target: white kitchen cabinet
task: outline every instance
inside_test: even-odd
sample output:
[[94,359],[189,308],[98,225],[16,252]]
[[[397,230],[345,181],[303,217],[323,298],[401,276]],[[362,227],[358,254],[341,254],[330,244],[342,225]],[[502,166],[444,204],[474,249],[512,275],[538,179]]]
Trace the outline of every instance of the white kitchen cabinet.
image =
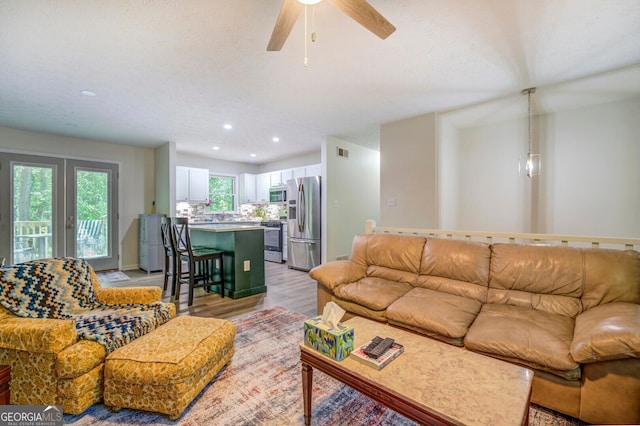
[[305,175],[308,176],[321,176],[321,164],[314,164],[316,165],[312,165],[305,167]]
[[189,199],[189,168],[188,167],[176,167],[176,202],[187,202]]
[[207,201],[209,196],[209,169],[201,169],[178,166],[176,169],[176,202],[182,202],[203,203]]
[[282,185],[286,185],[288,180],[289,180],[293,178],[293,169],[287,169],[281,171],[281,179]]
[[241,174],[238,179],[238,183],[239,203],[251,203],[256,202],[256,175],[252,174]]
[[306,175],[306,171],[305,167],[300,167],[292,169],[292,178],[298,178],[305,177]]
[[270,173],[263,173],[256,176],[256,194],[257,202],[269,202],[269,198],[270,178]]
[[189,201],[195,203],[205,203],[209,198],[209,169],[203,169],[189,168]]
[[269,173],[270,179],[270,186],[280,186],[282,183],[281,172],[279,171],[277,172],[273,172]]

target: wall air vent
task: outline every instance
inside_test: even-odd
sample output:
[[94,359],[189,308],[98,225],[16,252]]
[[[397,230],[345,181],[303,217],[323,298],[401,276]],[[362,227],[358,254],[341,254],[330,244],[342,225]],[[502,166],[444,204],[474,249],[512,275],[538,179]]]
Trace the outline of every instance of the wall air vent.
[[349,151],[345,149],[338,147],[336,147],[336,152],[337,156],[346,159],[348,159],[349,155]]

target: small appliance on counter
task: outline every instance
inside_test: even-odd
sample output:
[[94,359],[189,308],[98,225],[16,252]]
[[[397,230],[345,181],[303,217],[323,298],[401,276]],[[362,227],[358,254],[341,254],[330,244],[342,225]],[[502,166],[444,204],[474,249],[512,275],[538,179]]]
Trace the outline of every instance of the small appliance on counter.
[[321,258],[321,209],[320,176],[297,178],[289,180],[287,192],[289,196],[288,204],[288,243],[287,262],[289,268],[307,271],[320,264]]

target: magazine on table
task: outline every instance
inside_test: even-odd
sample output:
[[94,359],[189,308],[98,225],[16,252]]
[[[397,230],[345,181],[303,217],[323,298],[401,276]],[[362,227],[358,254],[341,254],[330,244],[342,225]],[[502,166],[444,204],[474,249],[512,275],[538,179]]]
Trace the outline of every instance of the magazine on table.
[[372,340],[350,352],[350,356],[357,360],[378,370],[380,370],[390,363],[404,351],[404,346],[394,341],[389,348],[377,358],[367,355],[363,349],[372,344]]

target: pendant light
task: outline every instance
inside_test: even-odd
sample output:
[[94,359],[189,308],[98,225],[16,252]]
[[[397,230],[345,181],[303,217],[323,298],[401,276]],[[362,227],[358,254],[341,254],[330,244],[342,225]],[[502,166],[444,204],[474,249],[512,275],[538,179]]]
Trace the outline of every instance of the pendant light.
[[[529,178],[540,174],[540,154],[532,154],[532,125],[531,102],[531,95],[536,92],[536,88],[534,87],[522,90],[521,94],[527,95],[528,101],[528,150],[524,166],[524,171]],[[522,161],[520,161],[520,172],[522,172]]]

